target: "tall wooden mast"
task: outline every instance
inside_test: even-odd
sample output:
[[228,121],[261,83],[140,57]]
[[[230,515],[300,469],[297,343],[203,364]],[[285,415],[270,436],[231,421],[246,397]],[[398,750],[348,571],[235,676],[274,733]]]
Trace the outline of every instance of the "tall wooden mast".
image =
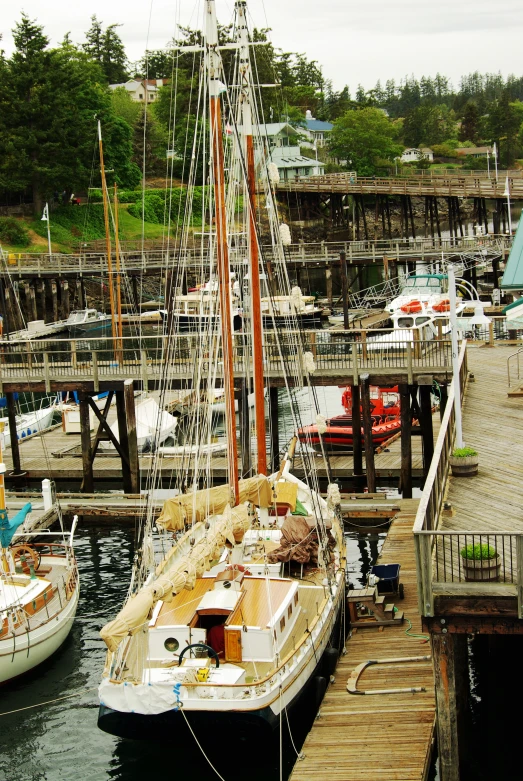
[[216,223],[217,266],[218,274],[223,360],[228,463],[231,486],[235,505],[239,504],[239,480],[234,391],[233,340],[232,335],[231,286],[227,235],[225,193],[223,135],[220,94],[226,89],[219,79],[221,72],[221,60],[218,50],[218,33],[214,0],[206,0],[206,50],[209,72],[209,104],[211,131],[212,164]]
[[100,120],[98,123],[98,131],[99,149],[101,178],[103,201],[107,257],[108,271],[109,295],[110,300],[111,326],[113,344],[116,350],[116,329],[113,273],[109,224],[109,211],[108,196],[104,162],[102,136]]
[[239,68],[241,91],[240,95],[243,133],[245,141],[245,160],[247,172],[248,202],[248,229],[251,314],[253,349],[253,364],[255,411],[258,473],[267,475],[266,433],[263,364],[262,318],[261,309],[261,292],[259,268],[259,247],[255,221],[256,201],[255,166],[252,121],[252,79],[250,65],[248,32],[246,16],[246,0],[236,0],[238,38],[240,46],[239,55]]

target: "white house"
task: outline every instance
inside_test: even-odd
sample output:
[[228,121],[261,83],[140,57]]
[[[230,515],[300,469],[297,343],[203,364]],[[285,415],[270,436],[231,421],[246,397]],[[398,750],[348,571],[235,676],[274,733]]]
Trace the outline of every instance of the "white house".
[[281,181],[291,181],[299,176],[323,175],[325,171],[325,163],[302,155],[300,149],[302,132],[288,123],[270,123],[259,126],[259,133],[266,139],[270,152],[271,161],[277,166]]
[[432,163],[434,158],[433,151],[429,148],[406,148],[400,158],[401,161],[405,163],[419,162],[421,160],[428,160]]
[[459,157],[463,157],[486,158],[493,155],[493,148],[490,146],[484,146],[480,147],[468,147],[458,148],[455,150]]
[[309,140],[301,144],[303,146],[307,146],[311,148],[320,148],[325,146],[329,135],[333,128],[333,123],[318,120],[312,117],[311,111],[307,109],[306,114],[304,133]]
[[118,88],[124,88],[130,95],[134,102],[149,103],[154,101],[157,97],[158,89],[167,83],[167,79],[154,79],[142,80],[132,79],[124,83],[109,85],[109,89],[114,90]]

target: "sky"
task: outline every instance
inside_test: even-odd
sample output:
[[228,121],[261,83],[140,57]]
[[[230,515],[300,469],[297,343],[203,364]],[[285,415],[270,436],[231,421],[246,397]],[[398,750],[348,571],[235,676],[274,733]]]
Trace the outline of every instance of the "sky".
[[[332,81],[336,90],[348,84],[353,96],[359,83],[369,90],[379,78],[383,85],[389,77],[398,81],[407,75],[434,76],[438,71],[449,78],[457,87],[460,75],[475,71],[522,75],[523,2],[518,0],[421,0],[266,0],[249,0],[248,6],[253,25],[272,28],[271,43],[285,51],[302,52],[322,65],[324,76]],[[82,43],[93,13],[106,25],[121,21],[119,32],[131,62],[139,59],[146,48],[163,48],[175,33],[177,23],[197,26],[202,17],[202,0],[92,0],[80,3],[57,0],[3,0],[0,27],[3,38],[0,46],[9,54],[13,47],[11,30],[23,11],[43,24],[52,44],[57,44],[68,31],[73,41]],[[226,24],[232,19],[234,0],[216,0],[219,21]]]

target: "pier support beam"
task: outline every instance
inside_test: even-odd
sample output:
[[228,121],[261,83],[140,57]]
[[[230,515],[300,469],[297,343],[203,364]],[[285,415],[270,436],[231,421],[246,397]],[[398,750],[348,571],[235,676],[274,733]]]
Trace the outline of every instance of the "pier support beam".
[[61,285],[61,309],[62,317],[64,320],[68,318],[70,313],[69,294],[69,283],[67,279],[63,279]]
[[22,477],[26,473],[22,471],[18,438],[16,424],[16,410],[14,394],[9,392],[5,393],[8,418],[8,422],[10,437],[12,462],[13,466],[13,471],[9,476],[12,478]]
[[40,313],[40,319],[44,320],[44,322],[48,322],[49,319],[47,315],[46,300],[45,281],[40,279],[37,283],[37,296]]
[[57,284],[56,280],[52,278],[50,285],[51,289],[52,309],[52,322],[58,322],[58,303]]
[[79,399],[80,424],[81,438],[82,462],[83,480],[81,486],[81,491],[87,493],[92,493],[94,489],[93,460],[93,455],[91,451],[90,419],[89,408],[89,402],[87,394],[80,394]]
[[434,451],[434,445],[431,398],[431,385],[425,385],[419,384],[420,406],[420,418],[419,422],[421,427],[423,452],[423,470],[425,479],[428,474]]
[[28,315],[28,319],[34,321],[38,319],[37,313],[36,296],[34,283],[28,282],[25,287],[26,293],[26,298]]
[[361,423],[360,400],[360,390],[359,385],[352,385],[352,420],[353,442],[353,472],[354,476],[359,476],[363,475],[363,453],[362,442]]
[[279,423],[278,404],[278,388],[270,385],[269,390],[270,424],[270,446],[271,468],[271,472],[277,472],[279,468],[279,432],[278,427]]
[[[252,468],[251,439],[250,432],[250,413],[248,400],[249,390],[248,382],[244,377],[241,381],[239,402],[240,432],[241,460],[241,471],[243,477],[249,476]],[[266,443],[258,442],[257,448],[266,447]]]
[[364,438],[365,448],[365,457],[367,484],[369,493],[374,493],[376,490],[376,476],[375,471],[374,448],[372,437],[372,422],[370,402],[370,396],[369,375],[365,374],[360,376],[361,384],[361,390]]
[[136,420],[134,397],[134,384],[132,380],[125,380],[123,391],[115,391],[116,399],[120,452],[122,467],[124,493],[140,494],[140,476],[137,441]]
[[433,633],[431,636],[435,681],[437,720],[438,752],[440,766],[439,770],[441,781],[459,781],[460,777],[459,766],[458,732],[458,716],[456,684],[455,645],[458,636],[450,633]]
[[400,402],[401,428],[401,457],[400,480],[400,488],[403,498],[412,498],[412,443],[411,438],[412,416],[409,384],[399,384]]

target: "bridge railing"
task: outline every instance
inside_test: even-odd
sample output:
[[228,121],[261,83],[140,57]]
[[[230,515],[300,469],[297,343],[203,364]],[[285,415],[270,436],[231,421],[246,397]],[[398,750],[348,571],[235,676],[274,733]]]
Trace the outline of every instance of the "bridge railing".
[[[212,351],[209,340],[203,340],[200,334],[179,334],[173,337],[123,337],[121,349],[109,339],[47,339],[39,344],[34,341],[22,343],[0,342],[0,382],[46,382],[79,379],[93,379],[95,384],[102,379],[139,378],[146,385],[149,378],[167,382],[170,377],[191,378],[196,366],[203,364],[203,370],[210,369],[213,362],[218,364],[217,376],[221,376],[222,350]],[[312,353],[316,371],[350,377],[366,371],[382,374],[401,372],[411,376],[413,372],[451,371],[451,342],[445,339],[428,340],[399,338],[389,329],[370,330],[286,332],[278,337],[268,331],[264,337],[264,369],[268,375],[307,373],[303,353]],[[234,336],[234,365],[236,374],[243,375],[252,370],[250,341],[244,333]]]

